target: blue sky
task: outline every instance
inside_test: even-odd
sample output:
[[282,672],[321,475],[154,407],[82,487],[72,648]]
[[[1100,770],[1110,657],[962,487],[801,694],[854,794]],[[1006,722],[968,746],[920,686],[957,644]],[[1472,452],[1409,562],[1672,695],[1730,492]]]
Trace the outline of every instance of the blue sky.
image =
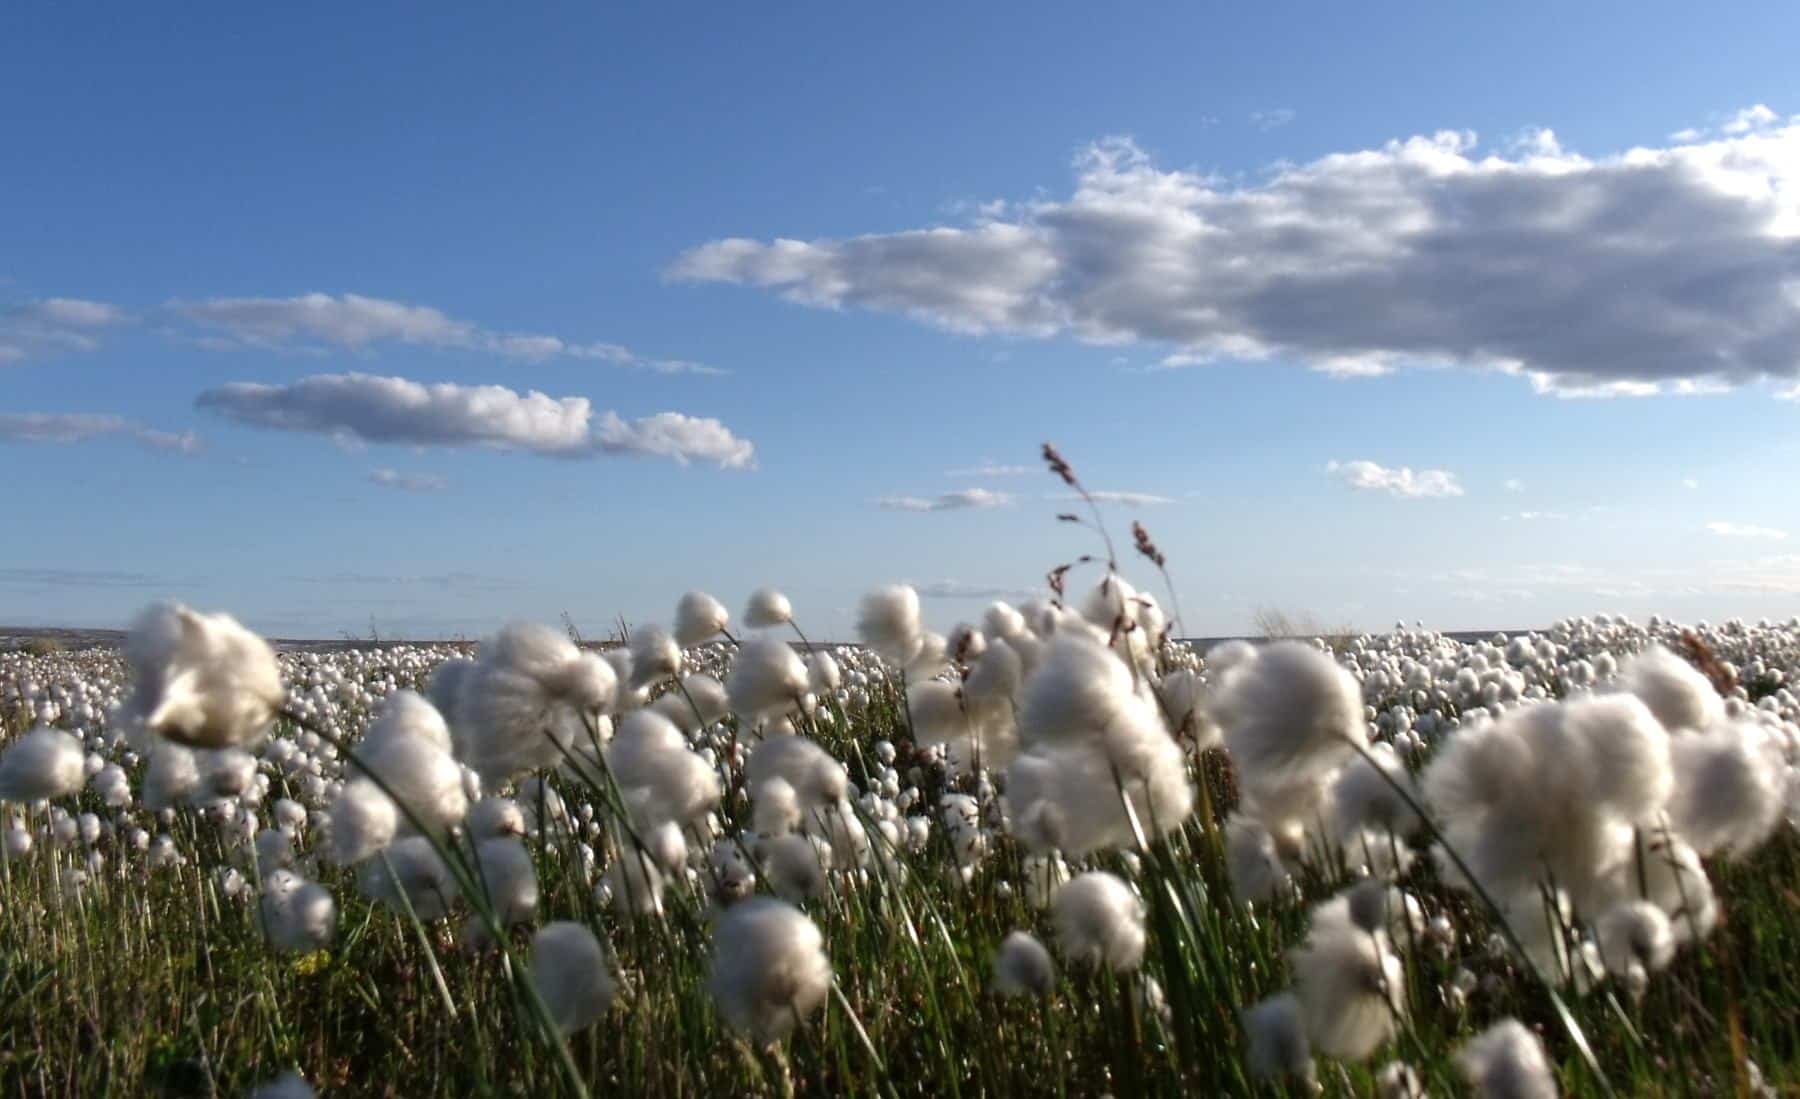
[[1140,517],[1168,554],[1194,634],[1235,633],[1264,605],[1377,628],[1403,617],[1447,628],[1528,627],[1574,612],[1785,617],[1800,611],[1800,400],[1800,79],[1790,61],[1800,16],[1790,5],[1461,5],[850,5],[459,8],[46,7],[0,13],[0,460],[12,476],[0,567],[0,623],[115,625],[151,599],[172,595],[283,635],[482,635],[509,618],[662,619],[690,586],[739,606],[753,586],[780,585],[814,633],[845,635],[859,593],[894,579],[928,585],[938,625],[979,613],[985,593],[1033,590],[1047,568],[1089,550],[1035,451],[1054,439],[1093,488],[1150,497],[1105,508],[1117,538]]

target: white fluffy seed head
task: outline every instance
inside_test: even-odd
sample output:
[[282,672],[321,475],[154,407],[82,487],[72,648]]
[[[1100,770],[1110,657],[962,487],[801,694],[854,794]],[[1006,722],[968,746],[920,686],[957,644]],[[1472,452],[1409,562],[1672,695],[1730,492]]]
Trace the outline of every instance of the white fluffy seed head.
[[1298,1002],[1293,993],[1283,993],[1264,1000],[1243,1012],[1242,1021],[1247,1040],[1246,1061],[1251,1075],[1260,1079],[1278,1079],[1291,1076],[1310,1083],[1315,1073]]
[[792,622],[792,607],[787,597],[775,589],[768,587],[762,587],[753,592],[749,598],[744,617],[745,623],[752,628],[761,629],[777,627]]
[[1620,686],[1643,701],[1663,726],[1672,731],[1705,729],[1719,722],[1724,717],[1724,703],[1707,678],[1685,660],[1660,645],[1653,645],[1626,662],[1619,675]]
[[744,721],[749,722],[790,712],[799,706],[809,687],[809,678],[805,663],[788,643],[776,637],[758,637],[745,641],[736,652],[725,686],[732,710]]
[[1327,654],[1303,644],[1285,641],[1266,645],[1251,658],[1233,666],[1223,679],[1215,710],[1226,746],[1250,788],[1296,783],[1330,771],[1367,743],[1362,696],[1356,681]]
[[396,805],[369,778],[363,777],[346,782],[330,809],[329,851],[332,861],[345,866],[357,864],[381,851],[394,841],[399,827],[399,814]]
[[1306,942],[1289,955],[1303,1025],[1311,1047],[1324,1055],[1349,1060],[1364,1060],[1392,1037],[1406,1006],[1402,963],[1390,947],[1385,930],[1361,927],[1352,917],[1348,897],[1341,896],[1316,908]]
[[532,979],[553,1021],[564,1034],[572,1034],[592,1024],[605,1014],[615,994],[615,984],[602,946],[592,931],[584,925],[567,921],[555,921],[538,930],[531,941],[531,963]]
[[30,802],[72,795],[81,791],[86,779],[82,746],[75,737],[47,726],[40,726],[8,745],[0,759],[0,802]]
[[689,591],[682,596],[678,603],[675,616],[674,636],[677,644],[684,649],[711,639],[725,630],[729,623],[729,613],[723,604],[709,594],[699,591]]
[[1474,1092],[1483,1099],[1555,1099],[1559,1091],[1542,1041],[1516,1019],[1507,1018],[1493,1025],[1463,1046],[1456,1056],[1457,1067]]
[[124,652],[134,674],[134,692],[126,707],[127,713],[149,731],[180,744],[199,747],[222,747],[248,743],[262,735],[285,698],[278,662],[267,643],[226,614],[203,614],[177,604],[157,604],[140,613],[127,638]]
[[916,659],[923,641],[919,600],[915,589],[904,585],[890,585],[870,592],[864,596],[859,606],[857,629],[859,638],[879,655],[893,664],[904,666]]
[[632,685],[639,687],[650,686],[664,679],[680,675],[683,665],[683,655],[674,638],[662,626],[651,624],[638,627],[631,631],[628,645],[632,661]]
[[1007,997],[1047,995],[1053,989],[1056,974],[1054,963],[1047,949],[1037,938],[1024,931],[1013,931],[1004,938],[995,956],[991,986],[996,995]]
[[722,1017],[730,1026],[762,1045],[782,1041],[800,1021],[822,1006],[832,981],[831,965],[823,950],[823,938],[813,922],[791,905],[770,898],[755,897],[730,906],[719,920],[715,934],[710,988]]
[[1059,946],[1066,957],[1075,963],[1106,966],[1115,971],[1131,971],[1141,963],[1145,946],[1144,913],[1141,901],[1125,882],[1110,873],[1089,870],[1058,888],[1052,907]]
[[278,869],[264,877],[259,905],[259,915],[262,928],[271,946],[280,952],[305,953],[320,949],[329,943],[335,931],[336,915],[335,903],[329,891],[289,870]]
[[479,885],[501,924],[505,926],[528,922],[535,917],[539,899],[539,890],[535,872],[528,852],[521,841],[510,836],[481,841],[476,847],[476,860],[479,873]]
[[1788,774],[1778,746],[1762,727],[1745,721],[1675,738],[1672,748],[1674,771],[1680,777],[1668,810],[1673,828],[1702,855],[1723,853],[1736,857],[1752,851],[1766,839],[1782,819]]

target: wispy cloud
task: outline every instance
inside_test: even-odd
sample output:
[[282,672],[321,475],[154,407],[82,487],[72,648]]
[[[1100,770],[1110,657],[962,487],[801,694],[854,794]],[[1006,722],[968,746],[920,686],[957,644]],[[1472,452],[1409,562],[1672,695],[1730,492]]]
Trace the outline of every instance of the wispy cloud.
[[34,354],[52,351],[90,351],[99,348],[98,332],[103,329],[124,323],[129,318],[124,311],[110,304],[82,299],[54,297],[8,305],[0,304],[0,363],[23,361]]
[[1409,467],[1388,468],[1366,459],[1346,462],[1331,461],[1326,467],[1327,473],[1338,478],[1354,489],[1362,491],[1378,491],[1405,498],[1437,498],[1463,496],[1464,492],[1455,474],[1442,470],[1428,469],[1415,472]]
[[665,374],[724,374],[722,369],[680,359],[647,357],[617,343],[572,341],[550,334],[496,331],[453,317],[434,307],[350,293],[340,294],[311,293],[292,297],[226,297],[167,303],[166,310],[202,330],[201,346],[223,351],[250,347],[296,349],[321,346],[358,351],[387,343],[484,352],[508,359],[532,361],[560,358],[584,359]]
[[126,571],[55,568],[28,568],[9,567],[0,569],[0,586],[36,588],[76,588],[129,589],[157,587],[163,585],[163,580],[145,573]]
[[[1088,496],[1098,503],[1132,507],[1150,507],[1168,505],[1176,502],[1173,498],[1148,492],[1113,490],[1088,490]],[[1083,498],[1077,493],[1052,494],[1048,499],[1064,502],[1078,501]]]
[[1760,378],[1800,378],[1800,301],[1790,292],[1800,274],[1800,123],[1755,111],[1709,140],[1591,158],[1563,148],[1548,130],[1497,150],[1483,149],[1471,133],[1442,132],[1277,167],[1257,182],[1234,185],[1202,172],[1160,169],[1128,139],[1104,139],[1082,153],[1069,197],[1020,203],[999,218],[842,238],[710,241],[679,256],[668,270],[673,279],[750,284],[812,307],[893,310],[955,331],[1073,337],[1101,344],[1141,342],[1170,349],[1173,364],[1234,360],[1298,361],[1337,373],[1369,373],[1422,364],[1452,364],[1517,373],[1541,390],[1571,397],[1706,392]]
[[997,600],[1020,601],[1030,599],[1042,594],[1039,590],[978,585],[946,579],[913,585],[922,598],[953,600]]
[[945,493],[927,497],[902,495],[881,497],[872,502],[881,509],[914,512],[925,512],[992,509],[1010,505],[1014,500],[1009,494],[978,488]]
[[1503,485],[1505,491],[1515,493],[1522,492],[1526,489],[1523,480],[1513,478],[1506,480]]
[[65,445],[106,437],[123,437],[131,439],[148,449],[186,454],[196,453],[203,448],[201,438],[192,431],[176,433],[149,428],[119,416],[107,414],[0,413],[0,441]]
[[557,457],[582,458],[604,453],[664,457],[684,465],[697,460],[736,470],[755,467],[754,444],[738,437],[717,420],[668,411],[629,421],[608,410],[597,414],[587,397],[553,398],[535,390],[523,394],[498,385],[425,384],[404,378],[359,374],[313,375],[287,385],[236,382],[200,393],[195,406],[242,424],[280,430],[314,433],[360,443],[523,450]]
[[1007,465],[990,462],[984,462],[975,466],[946,471],[945,476],[956,478],[971,478],[1020,476],[1044,472],[1043,466]]
[[1252,112],[1249,117],[1252,124],[1259,129],[1267,131],[1291,124],[1297,117],[1297,110],[1283,107]]
[[389,468],[376,468],[369,473],[368,480],[373,484],[383,487],[414,493],[433,493],[443,491],[449,484],[442,476],[429,474],[405,473]]
[[1706,524],[1706,529],[1716,535],[1734,538],[1776,540],[1785,540],[1788,536],[1786,531],[1763,526],[1723,521],[1714,521]]

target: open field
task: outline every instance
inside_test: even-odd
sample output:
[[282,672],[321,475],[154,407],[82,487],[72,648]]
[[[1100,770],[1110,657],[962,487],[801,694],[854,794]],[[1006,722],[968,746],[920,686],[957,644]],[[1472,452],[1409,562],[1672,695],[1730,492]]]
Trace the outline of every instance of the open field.
[[861,647],[805,646],[784,600],[759,592],[740,631],[709,598],[686,596],[669,631],[647,626],[600,658],[547,629],[511,628],[478,650],[410,644],[272,651],[229,621],[166,608],[144,619],[132,644],[0,655],[6,845],[0,972],[0,1080],[5,1094],[241,1094],[292,1069],[323,1094],[1211,1094],[1292,1093],[1542,1095],[1767,1094],[1800,1081],[1800,844],[1793,831],[1800,626],[1576,620],[1527,635],[1466,641],[1414,630],[1348,639],[1334,659],[1314,645],[1178,645],[1157,601],[1110,574],[1063,606],[998,607],[944,638],[922,629],[908,589],[878,589],[864,602]]

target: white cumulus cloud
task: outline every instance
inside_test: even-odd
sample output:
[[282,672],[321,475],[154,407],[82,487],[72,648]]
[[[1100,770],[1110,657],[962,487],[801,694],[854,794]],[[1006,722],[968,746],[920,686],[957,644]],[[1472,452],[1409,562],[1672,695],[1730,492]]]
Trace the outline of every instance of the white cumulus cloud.
[[1462,496],[1464,492],[1455,474],[1442,470],[1430,469],[1415,471],[1409,467],[1388,468],[1366,459],[1346,462],[1331,461],[1326,468],[1326,472],[1340,479],[1354,489],[1366,491],[1382,491],[1398,497],[1413,498],[1434,498]]
[[1162,170],[1127,139],[1102,140],[1078,158],[1074,191],[1065,198],[1013,204],[1002,218],[837,239],[719,239],[685,252],[668,269],[672,279],[747,284],[811,306],[896,311],[954,330],[1160,345],[1171,367],[1220,359],[1289,359],[1341,374],[1377,373],[1415,364],[1456,364],[1525,374],[1541,390],[1566,395],[1699,393],[1763,378],[1800,379],[1800,125],[1753,111],[1708,136],[1594,158],[1564,149],[1547,130],[1495,151],[1481,149],[1473,134],[1444,132],[1277,166],[1256,183],[1231,183],[1200,171]]
[[314,375],[286,385],[235,382],[200,393],[195,406],[242,424],[280,430],[323,434],[347,442],[521,450],[561,457],[589,457],[603,452],[660,456],[684,464],[697,459],[728,468],[754,467],[754,447],[716,420],[666,412],[629,422],[610,411],[597,415],[588,397],[554,398],[535,390],[523,394],[499,385],[426,384],[404,378],[351,373]]

